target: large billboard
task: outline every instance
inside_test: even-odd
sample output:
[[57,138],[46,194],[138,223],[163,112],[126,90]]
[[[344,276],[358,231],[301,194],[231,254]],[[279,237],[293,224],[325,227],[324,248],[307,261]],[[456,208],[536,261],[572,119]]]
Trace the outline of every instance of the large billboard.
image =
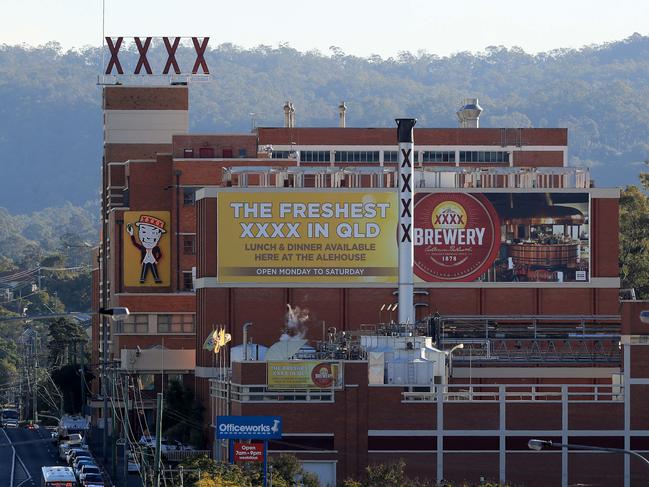
[[589,280],[589,194],[568,192],[556,193],[517,193],[495,192],[477,193],[452,193],[416,194],[414,214],[414,272],[416,282],[480,281],[485,282],[568,282]]
[[[340,192],[277,191],[248,193],[222,192],[218,194],[217,277],[220,283],[284,284],[319,283],[344,286],[350,283],[396,285],[398,260],[397,226],[399,217],[396,192]],[[415,195],[413,226],[414,257],[413,268],[415,283],[465,282],[486,283],[513,282],[587,282],[590,278],[590,200],[588,192],[553,192],[460,191],[421,193]]]
[[123,262],[123,276],[124,286],[131,287],[165,287],[170,286],[170,263],[171,259],[169,230],[170,226],[170,213],[166,211],[126,211],[124,215],[123,231],[124,235]]
[[222,192],[218,195],[217,252],[217,279],[223,283],[397,283],[397,198],[395,192],[305,192],[293,192],[258,192],[254,193]]

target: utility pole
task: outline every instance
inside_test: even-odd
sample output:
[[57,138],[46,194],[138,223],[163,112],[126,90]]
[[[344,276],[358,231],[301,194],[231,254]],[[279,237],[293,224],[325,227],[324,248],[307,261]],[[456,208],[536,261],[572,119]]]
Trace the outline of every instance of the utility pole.
[[124,407],[123,436],[124,441],[123,450],[123,463],[124,461],[123,469],[124,485],[127,486],[128,472],[128,456],[129,448],[128,444],[129,430],[129,380],[128,375],[124,375],[123,395]]
[[155,447],[154,470],[154,487],[160,487],[161,455],[161,446],[162,424],[163,393],[157,393],[157,403],[156,426],[156,443]]
[[[103,400],[102,416],[103,420],[102,450],[105,464],[107,459],[108,431],[108,388],[107,383],[108,379],[107,372],[108,350],[108,332],[107,328],[108,324],[108,319],[103,316],[101,317],[102,333],[102,348],[101,352],[102,376],[101,385]],[[106,272],[104,267],[104,273]]]
[[79,373],[80,377],[80,386],[81,406],[80,411],[82,416],[85,416],[86,406],[86,398],[85,375],[85,353],[84,346],[83,342],[80,342],[81,352]]
[[[116,432],[117,428],[116,421],[116,415],[114,412],[111,416],[112,420],[111,437],[111,443],[112,447],[111,456],[111,467],[112,478],[116,478],[117,472],[117,453]],[[114,369],[111,369],[112,374],[113,397],[116,397],[115,391],[116,385]]]

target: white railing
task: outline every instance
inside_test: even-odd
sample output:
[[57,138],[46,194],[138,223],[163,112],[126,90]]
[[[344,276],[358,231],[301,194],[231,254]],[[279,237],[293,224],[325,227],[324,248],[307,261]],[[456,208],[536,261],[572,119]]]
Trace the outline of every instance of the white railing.
[[268,402],[334,402],[334,395],[335,389],[269,389],[266,384],[228,384],[227,382],[215,380],[210,380],[210,395],[214,398],[228,399],[235,402],[247,402],[245,403]]
[[453,384],[449,385],[433,386],[424,391],[418,386],[407,387],[408,390],[403,392],[403,402],[438,402],[442,397],[444,401],[473,401],[498,402],[502,399],[509,402],[524,401],[561,402],[565,399],[569,402],[622,402],[624,394],[623,385],[611,385],[607,384],[595,385],[573,384],[507,384],[503,385],[473,384]]

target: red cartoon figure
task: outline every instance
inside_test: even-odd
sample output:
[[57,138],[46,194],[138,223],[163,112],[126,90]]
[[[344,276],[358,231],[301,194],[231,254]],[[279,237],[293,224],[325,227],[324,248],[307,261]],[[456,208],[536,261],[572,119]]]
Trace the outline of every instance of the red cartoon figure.
[[145,215],[141,215],[139,221],[134,224],[138,227],[138,236],[141,243],[138,243],[134,235],[133,225],[127,224],[126,228],[132,243],[140,252],[141,256],[141,266],[140,283],[145,283],[149,270],[150,270],[156,284],[160,284],[162,281],[159,276],[157,268],[158,263],[162,257],[162,253],[158,244],[162,236],[166,231],[164,230],[165,222],[152,216]]

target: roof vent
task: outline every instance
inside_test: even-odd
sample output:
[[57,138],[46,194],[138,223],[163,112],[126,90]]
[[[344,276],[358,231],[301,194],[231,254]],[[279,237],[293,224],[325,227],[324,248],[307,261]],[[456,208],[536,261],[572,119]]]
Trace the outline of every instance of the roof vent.
[[460,128],[479,128],[479,118],[482,111],[477,98],[464,98],[463,105],[457,113],[458,119],[460,123]]

